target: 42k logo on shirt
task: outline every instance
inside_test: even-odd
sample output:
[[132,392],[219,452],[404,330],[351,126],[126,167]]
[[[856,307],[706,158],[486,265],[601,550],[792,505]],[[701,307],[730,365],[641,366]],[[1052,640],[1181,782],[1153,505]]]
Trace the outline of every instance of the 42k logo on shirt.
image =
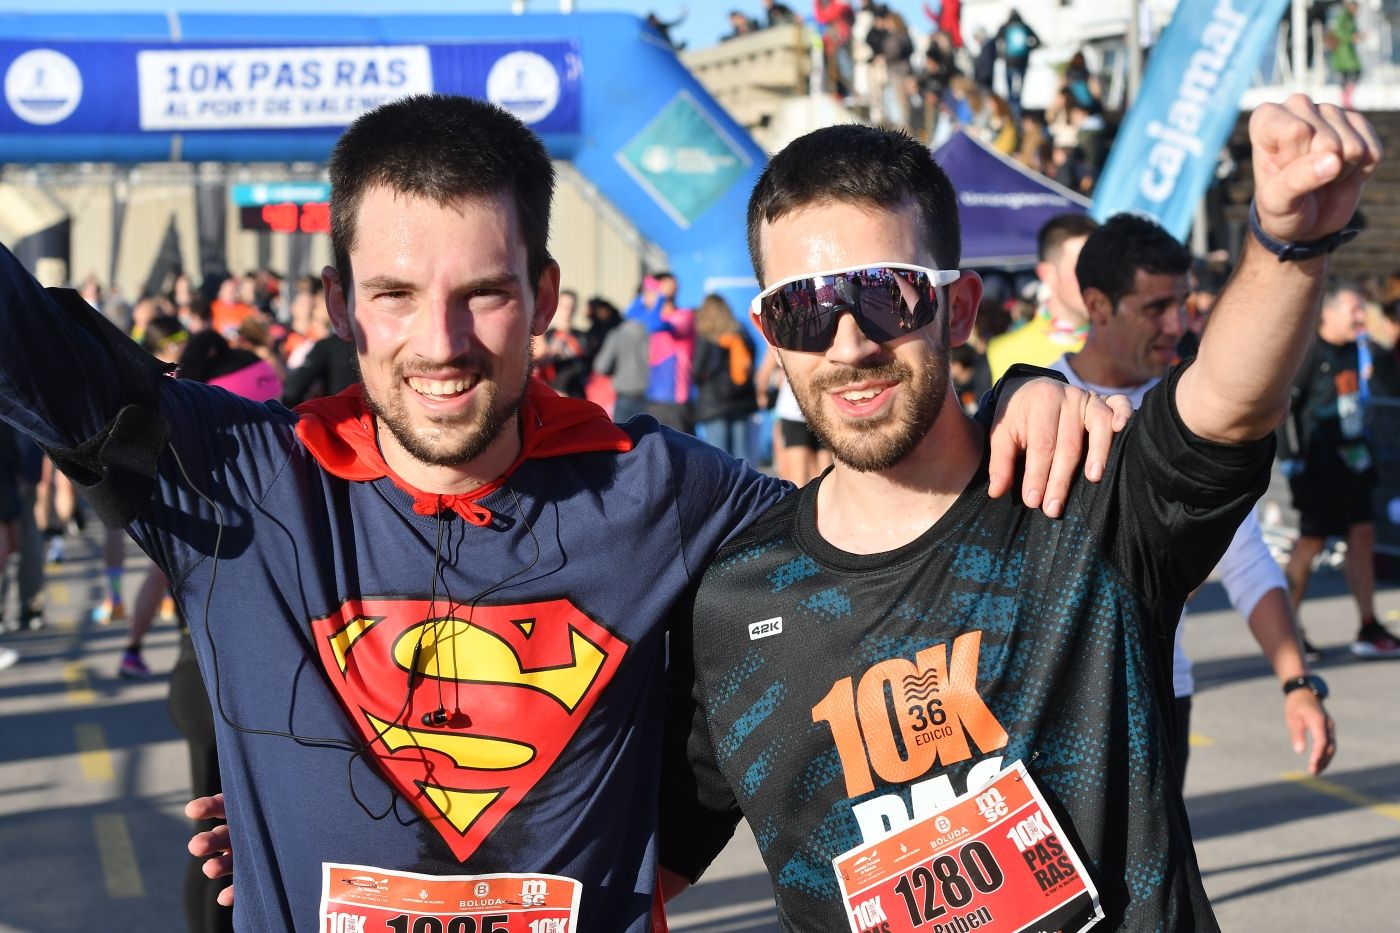
[[976,690],[981,631],[962,634],[953,641],[950,660],[947,644],[940,643],[919,651],[912,662],[904,658],[888,658],[868,668],[856,685],[851,677],[839,679],[812,711],[813,721],[828,723],[842,764],[848,798],[872,792],[876,775],[887,784],[902,784],[919,779],[937,763],[947,766],[973,757],[968,738],[984,753],[1003,747],[1009,737]]

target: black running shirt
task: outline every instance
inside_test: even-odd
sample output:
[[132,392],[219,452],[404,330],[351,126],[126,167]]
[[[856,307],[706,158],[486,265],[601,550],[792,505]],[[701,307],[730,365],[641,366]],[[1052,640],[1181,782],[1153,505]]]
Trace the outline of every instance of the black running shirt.
[[748,819],[767,865],[785,930],[848,931],[831,858],[921,816],[1020,758],[1024,761],[1092,874],[1108,918],[1098,929],[1145,931],[1216,930],[1193,851],[1183,801],[1169,760],[1166,721],[1174,708],[1170,671],[1174,629],[1187,593],[1204,581],[1268,479],[1273,439],[1230,447],[1198,439],[1184,427],[1171,400],[1180,368],[1153,391],[1117,439],[1102,483],[1076,482],[1061,521],[1027,508],[1013,496],[989,499],[985,463],[952,508],[920,538],[892,552],[862,556],[836,550],[821,538],[814,523],[818,481],[779,504],[717,555],[672,634],[672,686],[663,787],[662,863],[694,881],[721,850],[741,816]]

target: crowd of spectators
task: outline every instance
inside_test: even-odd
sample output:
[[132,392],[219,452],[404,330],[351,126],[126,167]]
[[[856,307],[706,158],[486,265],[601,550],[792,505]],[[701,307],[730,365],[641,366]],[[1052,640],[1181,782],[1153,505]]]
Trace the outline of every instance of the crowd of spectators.
[[[221,355],[230,351],[255,356],[275,374],[280,388],[276,396],[291,406],[321,394],[335,393],[356,381],[352,346],[333,336],[319,276],[307,276],[289,281],[272,269],[258,269],[241,274],[219,273],[205,277],[198,285],[184,272],[173,272],[158,288],[144,290],[133,302],[105,289],[92,274],[77,286],[81,296],[151,352],[174,345]],[[197,369],[203,362],[174,354],[183,370]]]
[[[979,27],[966,39],[961,25],[961,0],[945,0],[937,6],[923,3],[924,21],[912,25],[897,9],[874,0],[813,0],[807,21],[820,43],[823,90],[872,123],[903,129],[936,147],[960,129],[973,134],[1002,153],[1080,193],[1091,194],[1106,157],[1108,132],[1101,84],[1082,50],[1057,67],[1058,85],[1049,93],[1037,87],[1031,98],[1048,106],[1022,107],[1032,56],[1042,43],[1033,26],[1014,9],[993,35]],[[794,8],[777,0],[764,0],[762,15],[731,9],[725,42],[766,28],[803,21]]]

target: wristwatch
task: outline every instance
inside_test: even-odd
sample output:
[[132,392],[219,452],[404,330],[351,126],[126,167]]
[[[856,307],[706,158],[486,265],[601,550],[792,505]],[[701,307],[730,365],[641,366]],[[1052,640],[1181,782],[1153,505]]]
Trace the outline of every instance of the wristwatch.
[[1299,261],[1311,259],[1324,254],[1329,254],[1356,237],[1360,231],[1356,228],[1345,228],[1329,235],[1310,241],[1286,243],[1275,239],[1265,232],[1260,223],[1255,203],[1251,200],[1249,219],[1250,230],[1256,241],[1268,251],[1277,257],[1280,262]]
[[1327,683],[1319,676],[1310,674],[1283,681],[1282,690],[1285,696],[1296,690],[1305,689],[1313,693],[1319,700],[1326,699],[1329,694]]

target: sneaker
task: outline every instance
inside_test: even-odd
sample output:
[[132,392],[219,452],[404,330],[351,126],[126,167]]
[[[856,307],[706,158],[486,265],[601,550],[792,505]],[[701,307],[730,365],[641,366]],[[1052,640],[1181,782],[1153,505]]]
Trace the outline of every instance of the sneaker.
[[1378,622],[1370,621],[1362,625],[1355,640],[1351,646],[1351,652],[1358,657],[1370,659],[1400,658],[1400,641]]
[[1311,643],[1306,636],[1300,632],[1303,654],[1306,661],[1310,664],[1315,664],[1321,662],[1324,657],[1324,652]]
[[56,536],[50,539],[47,550],[46,558],[49,563],[62,563],[65,558],[65,551],[63,540]]
[[0,646],[0,670],[6,669],[12,666],[18,662],[20,658],[19,653],[12,649],[7,647]]
[[126,650],[123,654],[118,670],[118,674],[121,678],[131,680],[142,680],[151,678],[152,674],[140,655],[139,651]]
[[102,604],[93,609],[91,615],[93,621],[100,625],[108,625],[114,622],[119,622],[126,619],[126,611],[123,603],[114,601],[109,598]]

